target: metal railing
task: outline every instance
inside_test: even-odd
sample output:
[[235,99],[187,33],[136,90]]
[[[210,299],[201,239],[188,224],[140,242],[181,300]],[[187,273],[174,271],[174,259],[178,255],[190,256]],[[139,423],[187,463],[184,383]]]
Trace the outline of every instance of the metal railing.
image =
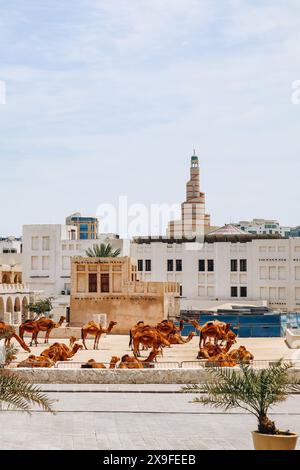
[[[222,361],[213,362],[213,361],[202,359],[200,360],[176,362],[155,362],[144,364],[144,369],[167,370],[176,370],[180,369],[184,370],[193,369],[202,369],[212,367],[218,367],[222,366]],[[85,362],[60,361],[55,363],[55,365],[51,368],[60,369],[76,370],[83,369],[82,366],[88,364]],[[278,359],[266,359],[264,360],[254,360],[249,362],[250,367],[257,370],[270,367],[272,365],[278,362]],[[283,363],[289,363],[294,369],[300,369],[300,360],[296,360],[292,359],[283,359]],[[116,368],[110,369],[110,363],[102,363],[105,367],[105,369],[113,370],[119,369],[119,363]],[[9,368],[16,368],[19,363],[17,362],[12,362],[9,366]],[[133,363],[123,363],[131,367]],[[38,368],[39,364],[38,362],[35,364]],[[233,367],[239,367],[238,363]],[[97,370],[105,370],[100,368]],[[233,366],[226,366],[231,368]]]

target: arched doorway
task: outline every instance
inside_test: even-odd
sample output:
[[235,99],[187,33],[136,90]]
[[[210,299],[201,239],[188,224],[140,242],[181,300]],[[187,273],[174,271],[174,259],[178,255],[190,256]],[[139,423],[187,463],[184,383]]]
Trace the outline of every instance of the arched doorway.
[[27,308],[29,304],[28,300],[25,296],[22,301],[22,322],[26,321],[28,317],[28,310]]
[[4,321],[4,313],[5,311],[3,298],[1,296],[0,299],[0,321]]
[[5,284],[9,284],[10,282],[9,276],[7,274],[3,274],[2,279],[2,283]]
[[18,296],[15,300],[14,309],[15,312],[20,312],[21,310],[21,305],[19,297]]
[[12,299],[10,297],[7,299],[6,306],[6,312],[12,313],[14,312],[14,308]]

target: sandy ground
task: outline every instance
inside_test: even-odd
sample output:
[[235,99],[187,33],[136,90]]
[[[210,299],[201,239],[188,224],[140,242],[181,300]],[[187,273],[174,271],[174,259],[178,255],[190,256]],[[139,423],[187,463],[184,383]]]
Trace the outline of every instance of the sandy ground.
[[[289,349],[285,342],[284,338],[239,338],[234,348],[243,345],[254,354],[255,360],[271,360],[283,358],[297,360],[300,362],[300,350],[295,350]],[[87,340],[88,350],[80,350],[71,360],[75,362],[84,362],[92,358],[100,362],[108,363],[113,355],[121,357],[125,354],[130,353],[129,344],[129,336],[125,335],[109,335],[101,338],[98,351],[93,350],[93,339]],[[196,361],[198,349],[199,337],[195,337],[190,343],[182,345],[174,345],[170,348],[164,348],[163,357],[158,358],[158,362],[171,362]],[[38,355],[48,346],[43,344],[43,338],[41,338],[38,347],[31,347],[32,354]],[[19,351],[17,361],[21,361],[28,357],[28,353],[24,351],[19,346]],[[50,338],[50,343],[59,342],[68,344],[68,339],[64,340],[60,339]],[[141,356],[147,357],[148,353],[144,351]],[[30,343],[27,337],[25,342]]]

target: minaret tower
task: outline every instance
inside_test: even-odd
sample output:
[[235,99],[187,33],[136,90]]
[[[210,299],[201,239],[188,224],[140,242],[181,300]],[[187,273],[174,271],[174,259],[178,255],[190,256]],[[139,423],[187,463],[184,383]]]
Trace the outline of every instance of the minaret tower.
[[181,220],[169,222],[168,236],[172,238],[191,238],[204,236],[210,229],[210,216],[205,213],[205,193],[200,191],[200,175],[199,160],[194,149],[194,152],[191,158],[190,179],[186,186],[186,201],[182,203],[181,210]]

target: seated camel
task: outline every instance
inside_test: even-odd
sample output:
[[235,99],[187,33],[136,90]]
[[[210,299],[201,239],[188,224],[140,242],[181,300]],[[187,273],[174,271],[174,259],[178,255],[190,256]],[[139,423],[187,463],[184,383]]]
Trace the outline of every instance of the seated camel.
[[[82,365],[81,364],[81,368],[86,369],[106,369],[107,367],[102,363],[97,363],[94,359],[90,359],[88,362]],[[111,359],[109,367],[109,369],[115,369],[117,364],[120,360],[120,358],[116,356],[113,356]]]
[[170,347],[171,345],[169,341],[165,339],[163,335],[155,329],[147,326],[142,329],[137,331],[133,338],[133,352],[135,357],[140,356],[139,346],[142,345],[148,348],[156,349],[160,349],[164,346]]
[[108,328],[104,328],[100,323],[97,323],[93,321],[91,321],[82,327],[81,334],[83,344],[86,350],[87,348],[85,341],[88,335],[91,335],[95,337],[94,345],[94,349],[98,349],[99,347],[99,342],[102,335],[103,334],[109,334],[112,330],[117,324],[118,323],[114,321],[110,321]]
[[168,337],[168,341],[169,341],[171,345],[182,344],[186,344],[192,340],[195,335],[195,332],[190,332],[187,338],[183,338],[179,333],[174,334],[170,334]]
[[83,348],[83,346],[76,343],[74,345],[72,349],[67,346],[67,345],[60,343],[55,343],[41,353],[41,356],[50,358],[51,359],[56,362],[59,361],[67,361],[73,357],[77,352],[79,350]]
[[182,320],[180,321],[180,325],[178,328],[175,324],[174,321],[170,320],[163,320],[163,321],[157,324],[156,327],[157,331],[162,335],[168,340],[168,337],[171,335],[179,334],[182,332],[184,325],[184,321]]
[[64,316],[61,316],[59,321],[60,322],[56,323],[51,319],[44,317],[37,320],[27,320],[19,326],[19,336],[23,339],[25,332],[29,332],[33,334],[31,339],[30,346],[32,346],[34,341],[36,346],[38,345],[38,335],[40,331],[46,332],[45,335],[45,339],[44,344],[49,343],[49,337],[52,330],[61,326],[66,319]]
[[215,356],[211,357],[207,363],[207,366],[211,366],[211,365],[219,367],[234,367],[237,365],[237,361],[235,361],[228,356],[228,354],[223,352]]
[[222,353],[222,348],[218,345],[217,345],[210,343],[206,343],[206,345],[201,348],[200,349],[198,354],[197,359],[209,359],[212,357]]
[[248,363],[253,360],[254,360],[254,356],[248,351],[247,350],[244,346],[241,346],[237,349],[235,349],[229,352],[228,355],[230,358],[230,359]]
[[134,356],[124,355],[121,360],[121,362],[118,367],[118,368],[123,369],[139,369],[144,368],[153,367],[153,363],[161,352],[157,349],[153,349],[145,360],[140,360],[136,357]]
[[21,339],[16,333],[14,327],[10,325],[3,322],[0,322],[0,330],[1,334],[5,337],[5,346],[8,347],[10,346],[12,338],[13,339],[15,339],[20,345],[24,350],[30,353],[31,351],[24,341],[22,337]]
[[28,358],[19,363],[17,367],[20,368],[49,368],[54,366],[55,362],[49,358],[47,357],[31,355]]

